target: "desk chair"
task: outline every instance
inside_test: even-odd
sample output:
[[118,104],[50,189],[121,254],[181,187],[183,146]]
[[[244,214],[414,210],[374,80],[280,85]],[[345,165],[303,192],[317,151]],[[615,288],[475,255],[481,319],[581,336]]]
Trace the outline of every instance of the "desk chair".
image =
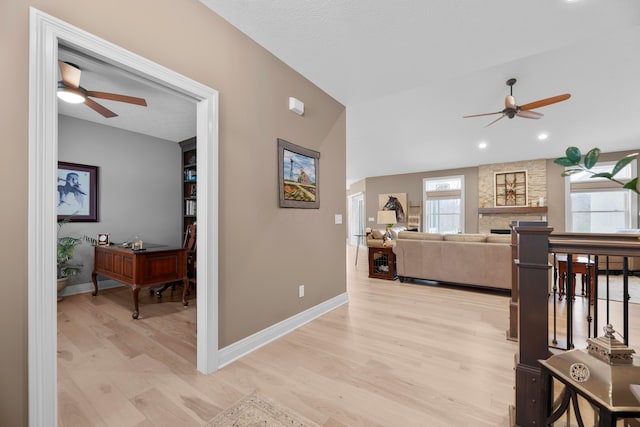
[[561,255],[557,257],[558,276],[560,281],[559,292],[559,299],[561,300],[566,294],[566,288],[569,284],[569,280],[571,280],[572,291],[573,299],[575,299],[576,293],[576,275],[580,274],[582,278],[582,295],[585,296],[585,286],[588,279],[589,283],[589,291],[588,291],[590,302],[593,305],[593,295],[595,284],[595,277],[596,273],[595,269],[595,265],[589,256],[573,255],[572,260],[572,277],[568,278],[567,257]]
[[[186,250],[187,258],[187,274],[189,281],[189,285],[196,285],[196,264],[197,242],[196,223],[188,225],[186,229],[183,242],[183,246]],[[165,284],[162,288],[154,290],[151,288],[150,293],[154,293],[158,298],[162,297],[163,292],[170,287],[175,290],[176,281],[174,282]],[[190,293],[187,289],[186,294]]]
[[187,248],[187,273],[189,280],[190,286],[192,283],[195,287],[196,282],[197,258],[196,256],[197,252],[197,242],[196,223],[188,225],[185,234],[185,238],[183,243],[183,247]]

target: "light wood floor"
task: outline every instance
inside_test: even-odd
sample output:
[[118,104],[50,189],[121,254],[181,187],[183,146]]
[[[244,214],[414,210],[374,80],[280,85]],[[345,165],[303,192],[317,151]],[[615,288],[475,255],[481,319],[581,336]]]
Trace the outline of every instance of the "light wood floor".
[[348,290],[350,302],[213,374],[205,376],[196,372],[195,301],[186,309],[181,308],[178,293],[171,299],[167,293],[162,304],[141,291],[141,320],[131,320],[131,294],[127,287],[106,291],[95,299],[88,294],[68,297],[58,305],[59,426],[200,426],[239,399],[255,390],[324,426],[508,426],[508,408],[514,401],[514,355],[517,344],[506,340],[508,297],[504,295],[367,278],[366,249],[360,249],[359,264],[354,268],[355,247],[347,247]]

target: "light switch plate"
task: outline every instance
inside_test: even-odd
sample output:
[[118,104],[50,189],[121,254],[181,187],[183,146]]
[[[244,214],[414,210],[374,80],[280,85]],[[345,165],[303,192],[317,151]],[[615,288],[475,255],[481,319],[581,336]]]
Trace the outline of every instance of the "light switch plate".
[[335,214],[335,224],[342,224],[342,215],[340,214]]

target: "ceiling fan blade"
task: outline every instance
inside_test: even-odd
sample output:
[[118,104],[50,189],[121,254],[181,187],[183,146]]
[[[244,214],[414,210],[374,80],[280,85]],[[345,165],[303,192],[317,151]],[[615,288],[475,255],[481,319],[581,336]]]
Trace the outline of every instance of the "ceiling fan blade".
[[88,98],[85,99],[85,104],[106,118],[110,118],[118,116],[117,115],[117,114],[98,103]]
[[65,86],[77,89],[79,85],[81,73],[80,69],[77,68],[63,61],[58,61],[62,80]]
[[463,118],[467,118],[476,117],[484,116],[497,114],[501,114],[503,113],[502,111],[498,111],[498,112],[487,113],[471,115],[463,116]]
[[540,100],[519,106],[521,110],[532,110],[569,99],[572,96],[569,94],[560,95]]
[[488,127],[500,120],[504,118],[505,117],[504,113],[503,115],[486,125],[485,127]]
[[87,91],[87,95],[92,97],[111,100],[114,101],[124,102],[138,105],[143,106],[147,106],[146,99],[140,98],[123,95],[111,93],[92,91]]
[[537,119],[541,118],[544,114],[534,111],[521,111],[516,114],[516,115],[520,117],[532,119]]

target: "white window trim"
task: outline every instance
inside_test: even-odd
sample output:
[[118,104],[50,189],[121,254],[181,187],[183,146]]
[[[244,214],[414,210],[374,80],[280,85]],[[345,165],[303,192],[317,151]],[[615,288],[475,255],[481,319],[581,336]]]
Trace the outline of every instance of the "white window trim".
[[[573,230],[572,217],[573,209],[572,211],[571,194],[571,180],[568,175],[565,179],[565,230],[569,231]],[[638,228],[638,195],[630,190],[626,190],[630,192],[630,211],[629,215],[631,223],[629,228]],[[623,188],[618,184],[610,181],[605,178],[594,178],[593,182],[598,184],[590,191],[598,191],[595,187],[599,187],[608,183],[610,184],[606,189],[604,188],[600,191],[605,191],[608,189],[616,189]],[[633,161],[629,165],[631,169],[631,177],[637,176],[637,161]],[[612,169],[616,162],[617,161],[611,161],[609,162],[602,162],[599,164],[610,165]]]
[[427,225],[428,216],[427,191],[427,182],[435,180],[442,180],[451,179],[449,180],[459,179],[461,183],[460,194],[461,203],[460,222],[460,232],[463,233],[465,232],[465,210],[465,179],[464,175],[456,175],[452,176],[436,176],[425,178],[423,178],[423,187],[422,191],[423,207],[423,231],[428,232]]

